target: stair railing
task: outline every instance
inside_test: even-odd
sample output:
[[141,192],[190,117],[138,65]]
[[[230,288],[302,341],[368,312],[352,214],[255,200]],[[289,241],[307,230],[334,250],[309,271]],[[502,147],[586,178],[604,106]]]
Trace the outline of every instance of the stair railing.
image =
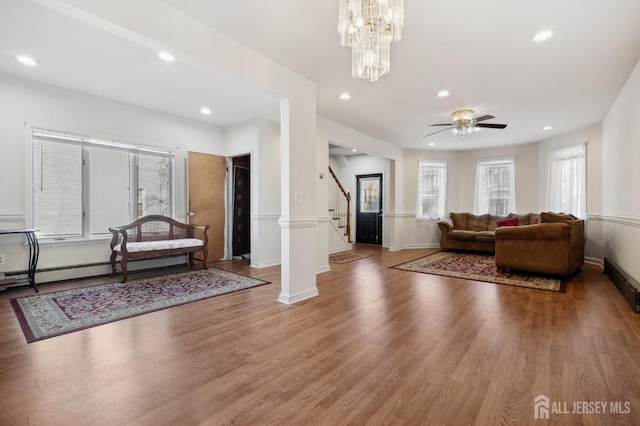
[[347,242],[351,243],[351,216],[350,209],[351,197],[350,193],[346,192],[344,188],[329,165],[329,172],[333,178],[333,182],[330,186],[329,195],[329,210],[332,215],[332,219],[338,221],[338,227],[344,229],[344,234],[347,238]]

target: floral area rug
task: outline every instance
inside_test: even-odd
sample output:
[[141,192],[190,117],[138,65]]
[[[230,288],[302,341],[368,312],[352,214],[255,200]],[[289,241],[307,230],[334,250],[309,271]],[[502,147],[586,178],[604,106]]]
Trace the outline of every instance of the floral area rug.
[[200,270],[129,281],[125,283],[116,282],[11,299],[12,305],[28,342],[32,342],[171,307],[268,283],[269,282],[214,268]]
[[371,256],[369,255],[355,253],[348,251],[344,251],[342,252],[334,253],[329,256],[329,262],[339,264],[346,263],[357,260],[369,257]]
[[544,276],[532,275],[526,275],[518,273],[498,273],[494,256],[490,255],[450,252],[437,252],[396,266],[392,268],[403,270],[485,282],[560,292],[564,292],[564,287],[561,280]]

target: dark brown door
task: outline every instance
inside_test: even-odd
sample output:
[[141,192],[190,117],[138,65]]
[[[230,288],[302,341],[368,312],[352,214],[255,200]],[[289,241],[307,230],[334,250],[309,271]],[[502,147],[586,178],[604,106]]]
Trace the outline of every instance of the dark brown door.
[[382,243],[382,174],[357,175],[356,225],[356,242],[360,243],[381,245]]
[[222,156],[192,152],[188,152],[189,207],[190,223],[196,225],[209,225],[208,236],[208,261],[216,261],[222,259],[224,255],[225,202],[226,158]]

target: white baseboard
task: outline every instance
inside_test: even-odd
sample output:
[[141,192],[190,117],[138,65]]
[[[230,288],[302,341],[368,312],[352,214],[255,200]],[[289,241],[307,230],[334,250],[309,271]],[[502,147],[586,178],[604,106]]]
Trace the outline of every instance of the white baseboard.
[[257,269],[280,265],[281,263],[280,259],[275,259],[277,260],[273,260],[265,262],[251,263],[250,266],[251,268],[255,268]]
[[419,249],[436,248],[440,248],[440,244],[408,244],[410,245],[405,245],[397,247],[389,247],[389,251],[399,251],[407,249]]
[[302,293],[297,295],[291,296],[280,294],[278,298],[278,302],[290,305],[319,295],[317,288],[315,288]]
[[327,265],[323,265],[316,268],[316,275],[322,273],[331,271],[331,269],[329,264],[325,264]]

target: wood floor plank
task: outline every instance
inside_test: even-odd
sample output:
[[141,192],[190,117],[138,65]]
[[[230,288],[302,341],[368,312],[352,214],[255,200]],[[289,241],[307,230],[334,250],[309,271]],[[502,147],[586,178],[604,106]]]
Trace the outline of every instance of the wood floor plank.
[[[316,276],[320,296],[290,306],[279,303],[280,268],[253,269],[243,261],[216,262],[216,267],[267,280],[272,284],[220,296],[33,343],[27,344],[8,299],[33,294],[30,288],[11,289],[0,294],[0,425],[102,425],[125,424],[148,425],[242,424],[279,425],[322,424],[535,424],[533,401],[540,393],[571,408],[576,401],[629,401],[630,413],[551,413],[553,424],[640,424],[640,320],[607,277],[595,268],[586,266],[568,280],[565,294],[402,271],[390,267],[435,251],[431,248],[391,252],[376,246],[356,245],[355,251],[370,257],[343,264],[331,264],[331,271]],[[107,277],[40,285],[42,293],[110,281]],[[138,274],[140,276],[168,273],[162,270]]]

